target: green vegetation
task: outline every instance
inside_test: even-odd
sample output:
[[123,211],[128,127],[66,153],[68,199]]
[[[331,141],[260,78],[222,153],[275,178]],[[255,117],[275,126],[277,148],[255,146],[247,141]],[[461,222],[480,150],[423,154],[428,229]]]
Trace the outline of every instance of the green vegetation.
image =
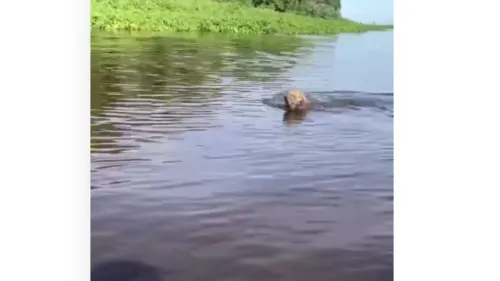
[[92,29],[114,31],[118,30],[139,31],[209,32],[236,33],[248,34],[259,33],[304,34],[335,34],[343,32],[361,32],[371,30],[380,30],[390,28],[387,26],[367,25],[340,18],[339,12],[340,4],[337,0],[194,0],[91,0],[92,9],[91,16],[91,23]]
[[216,0],[220,2],[238,2],[249,6],[272,9],[278,12],[291,12],[297,14],[313,17],[329,19],[340,19],[340,14],[341,4],[340,0]]

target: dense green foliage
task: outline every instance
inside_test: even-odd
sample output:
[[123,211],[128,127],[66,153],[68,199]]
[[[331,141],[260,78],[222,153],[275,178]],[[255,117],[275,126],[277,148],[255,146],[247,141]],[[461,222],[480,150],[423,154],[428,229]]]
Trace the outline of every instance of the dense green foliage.
[[[92,7],[91,18],[92,28],[102,30],[136,30],[159,31],[194,32],[255,33],[308,34],[334,34],[344,32],[361,32],[369,30],[378,30],[388,28],[384,26],[365,25],[344,19],[328,19],[316,18],[297,14],[315,14],[303,5],[289,4],[297,2],[285,0],[276,0],[284,12],[278,12],[273,9],[266,8],[270,2],[255,3],[242,0],[142,0],[91,0]],[[255,9],[255,5],[264,7]],[[288,10],[296,12],[289,14]],[[330,17],[326,15],[322,17]]]
[[336,19],[340,18],[341,3],[340,0],[217,0],[220,2],[238,2],[248,6],[272,9],[278,12],[290,12],[307,16],[329,19]]

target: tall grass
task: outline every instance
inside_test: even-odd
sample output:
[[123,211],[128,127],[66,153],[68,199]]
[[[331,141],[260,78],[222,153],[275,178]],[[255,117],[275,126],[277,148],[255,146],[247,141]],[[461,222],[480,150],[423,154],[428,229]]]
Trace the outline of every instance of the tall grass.
[[369,30],[377,30],[386,29],[388,26],[366,25],[343,19],[330,20],[299,15],[292,13],[279,13],[269,9],[255,8],[242,3],[234,2],[221,3],[214,0],[91,0],[92,9],[91,16],[91,23],[92,29],[106,30],[153,31],[198,32],[214,32],[250,34],[255,33],[306,34],[335,34],[343,32],[361,32]]

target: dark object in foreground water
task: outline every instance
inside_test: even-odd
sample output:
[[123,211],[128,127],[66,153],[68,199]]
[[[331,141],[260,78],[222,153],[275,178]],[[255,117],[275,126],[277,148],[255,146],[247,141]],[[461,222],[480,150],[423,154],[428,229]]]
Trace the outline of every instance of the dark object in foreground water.
[[311,102],[307,99],[305,95],[302,91],[295,89],[290,91],[284,96],[285,106],[285,110],[288,111],[309,110],[311,107]]
[[138,262],[134,261],[113,261],[100,264],[93,269],[91,273],[91,281],[162,281],[162,275],[160,270],[152,266]]

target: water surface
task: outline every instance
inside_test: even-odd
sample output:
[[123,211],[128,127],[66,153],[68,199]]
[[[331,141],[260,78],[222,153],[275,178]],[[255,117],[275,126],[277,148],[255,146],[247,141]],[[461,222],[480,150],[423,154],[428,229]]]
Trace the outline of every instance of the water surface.
[[[392,32],[374,32],[333,37],[237,36],[208,35],[202,36],[153,36],[95,33],[92,37],[91,165],[92,169],[92,280],[285,280],[296,281],[347,280],[352,281],[393,280],[392,247],[393,191]],[[307,114],[299,116],[286,116],[280,106],[282,92],[293,87],[300,88],[311,94],[319,106]]]

